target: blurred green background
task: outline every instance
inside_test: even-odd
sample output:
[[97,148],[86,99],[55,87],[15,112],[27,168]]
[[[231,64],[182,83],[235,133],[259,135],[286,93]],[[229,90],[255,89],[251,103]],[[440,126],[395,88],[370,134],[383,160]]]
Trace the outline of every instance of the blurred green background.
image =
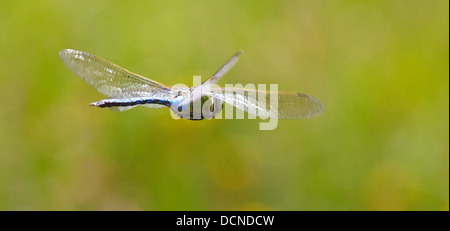
[[[449,210],[449,2],[445,0],[326,1],[140,1],[2,1],[0,9],[0,186],[0,210]],[[106,59],[132,71],[168,85],[183,83],[191,85],[193,75],[209,76],[237,50],[245,51],[239,63],[220,83],[278,83],[279,90],[306,92],[320,99],[325,107],[325,114],[312,120],[280,120],[276,131],[259,131],[259,120],[213,120],[197,122],[171,119],[168,108],[156,109],[138,108],[121,113],[90,107],[89,103],[106,98],[68,70],[58,57],[59,50],[66,48],[82,50]]]

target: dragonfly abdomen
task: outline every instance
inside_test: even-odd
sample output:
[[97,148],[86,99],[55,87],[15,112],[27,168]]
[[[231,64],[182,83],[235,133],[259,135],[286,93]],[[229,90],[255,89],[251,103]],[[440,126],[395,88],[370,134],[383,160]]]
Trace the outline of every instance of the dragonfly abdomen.
[[149,98],[141,97],[134,97],[136,98],[112,99],[107,99],[92,103],[89,105],[103,108],[106,107],[117,107],[124,106],[124,107],[140,105],[147,104],[157,104],[166,106],[170,106],[172,103],[172,101],[167,99],[155,97],[147,97]]

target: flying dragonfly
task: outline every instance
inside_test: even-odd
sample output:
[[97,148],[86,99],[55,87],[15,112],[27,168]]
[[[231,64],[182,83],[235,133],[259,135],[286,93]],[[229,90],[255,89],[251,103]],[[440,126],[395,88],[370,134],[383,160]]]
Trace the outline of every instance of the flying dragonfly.
[[[224,88],[216,87],[215,83],[227,73],[238,61],[241,51],[236,53],[213,75],[197,87],[170,87],[163,84],[136,74],[105,60],[85,52],[71,49],[66,49],[59,52],[59,56],[69,69],[101,93],[110,97],[90,104],[97,107],[123,111],[139,106],[154,108],[168,107],[179,117],[192,120],[208,119],[220,114],[223,107],[223,103],[227,103],[250,114],[265,118],[269,116],[275,116],[280,119],[300,119],[313,117],[321,114],[324,110],[322,103],[314,97],[303,93],[291,92],[263,92],[252,89],[230,88]],[[200,101],[202,105],[208,102],[207,110],[198,113],[193,109],[193,105]],[[273,106],[270,102],[276,97],[278,105]]]

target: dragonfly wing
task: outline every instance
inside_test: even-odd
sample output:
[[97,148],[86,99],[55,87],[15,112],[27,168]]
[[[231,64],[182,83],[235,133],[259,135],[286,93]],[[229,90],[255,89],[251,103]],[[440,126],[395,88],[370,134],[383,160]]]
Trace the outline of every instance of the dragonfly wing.
[[202,83],[202,85],[213,84],[215,83],[222,77],[238,62],[239,58],[239,57],[242,53],[242,51],[238,51],[212,76]]
[[[265,118],[276,115],[280,119],[297,119],[310,118],[321,114],[324,110],[323,104],[315,98],[309,95],[303,93],[289,92],[279,92],[275,95],[270,92],[259,92],[255,90],[232,88],[218,90],[214,88],[209,94],[213,97],[229,104],[237,108],[260,117]],[[278,106],[272,105],[271,100],[274,96],[278,96]],[[261,101],[259,97],[263,97]]]
[[[122,68],[105,60],[85,52],[67,49],[60,51],[59,55],[62,60],[69,69],[88,83],[101,93],[111,98],[120,98],[143,97],[172,95],[169,87],[155,81],[146,78]],[[156,105],[153,107],[164,107],[161,105]]]
[[314,117],[319,115],[324,112],[324,107],[322,103],[317,99],[307,94],[294,92],[287,92],[283,93],[278,93],[278,115],[280,119],[301,119]]
[[203,96],[202,92],[208,92],[210,89],[210,85],[215,83],[221,78],[238,62],[239,58],[242,53],[242,51],[238,51],[212,76],[203,82],[200,86],[196,87],[190,92],[189,93],[190,96],[185,98],[181,103],[182,105],[186,105],[198,100]]

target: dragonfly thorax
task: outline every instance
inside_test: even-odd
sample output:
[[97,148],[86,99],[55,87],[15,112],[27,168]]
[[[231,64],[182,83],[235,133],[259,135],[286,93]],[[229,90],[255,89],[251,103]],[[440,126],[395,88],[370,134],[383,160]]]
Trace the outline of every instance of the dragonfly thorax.
[[214,98],[207,96],[201,96],[200,100],[192,101],[187,104],[173,104],[170,109],[178,116],[183,119],[196,120],[210,119],[216,117],[222,111],[223,107],[223,102]]

